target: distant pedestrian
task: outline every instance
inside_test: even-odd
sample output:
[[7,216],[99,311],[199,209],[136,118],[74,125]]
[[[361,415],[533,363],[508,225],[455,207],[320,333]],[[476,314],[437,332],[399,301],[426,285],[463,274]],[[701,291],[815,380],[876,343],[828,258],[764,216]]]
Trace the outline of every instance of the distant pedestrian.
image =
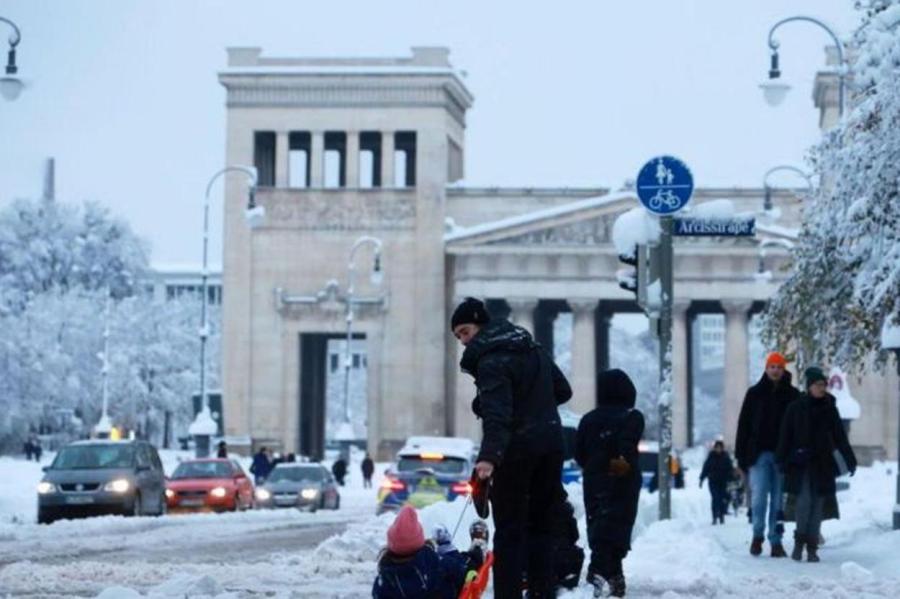
[[227,459],[228,455],[226,442],[222,439],[217,445],[217,458],[223,459]]
[[288,453],[285,458],[285,462],[288,463],[294,463],[298,460],[296,460],[296,455],[293,453]]
[[332,473],[340,486],[345,486],[345,477],[347,473],[347,464],[343,457],[338,457],[338,459],[333,463],[332,468]]
[[740,469],[749,475],[753,536],[750,549],[751,555],[757,556],[761,554],[767,525],[772,558],[787,557],[782,544],[783,526],[777,525],[782,507],[782,478],[775,461],[775,452],[784,415],[789,405],[799,397],[801,393],[791,385],[791,374],[786,370],[787,360],[782,354],[773,351],[766,359],[765,372],[760,381],[748,389],[740,413],[736,437],[735,453]]
[[836,501],[836,461],[842,460],[851,476],[855,473],[857,462],[838,413],[835,400],[827,391],[827,378],[821,369],[812,366],[805,371],[807,393],[789,407],[785,415],[776,454],[778,463],[783,467],[785,478],[785,491],[793,508],[793,517],[796,523],[794,548],[791,555],[794,560],[800,561],[805,546],[809,563],[820,561],[817,552],[820,541],[820,528],[827,501]]
[[34,454],[34,449],[30,437],[25,440],[24,444],[23,449],[25,455],[26,461],[31,461]]
[[368,452],[367,452],[361,464],[361,469],[363,477],[364,488],[372,488],[372,478],[374,471],[374,463]]
[[728,483],[733,479],[734,467],[730,456],[725,450],[723,441],[717,440],[704,462],[700,476],[700,486],[702,487],[704,480],[709,479],[709,490],[711,497],[712,524],[724,524],[724,516],[727,511],[729,500],[727,489]]
[[261,447],[257,453],[254,456],[249,470],[254,476],[255,484],[262,484],[268,476],[273,467],[267,447]]
[[32,453],[36,462],[40,462],[42,454],[42,448],[40,440],[37,435],[33,435],[31,441],[32,449]]
[[644,431],[644,416],[635,408],[636,390],[631,380],[625,372],[614,369],[600,373],[597,380],[597,407],[585,415],[579,423],[576,438],[575,459],[583,470],[583,488],[588,540],[591,551],[587,580],[600,592],[607,592],[611,596],[620,597],[625,595],[626,586],[622,563],[630,549],[632,530],[636,517],[642,478],[639,462],[638,445]]

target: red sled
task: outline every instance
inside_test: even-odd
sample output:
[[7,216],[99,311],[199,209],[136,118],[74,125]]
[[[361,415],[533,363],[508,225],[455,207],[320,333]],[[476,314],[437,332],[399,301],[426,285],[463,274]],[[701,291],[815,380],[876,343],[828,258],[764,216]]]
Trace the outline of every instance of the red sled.
[[465,583],[461,591],[458,599],[479,599],[482,595],[486,588],[490,577],[490,570],[494,560],[493,553],[489,551],[486,554],[483,565],[479,569],[473,579]]

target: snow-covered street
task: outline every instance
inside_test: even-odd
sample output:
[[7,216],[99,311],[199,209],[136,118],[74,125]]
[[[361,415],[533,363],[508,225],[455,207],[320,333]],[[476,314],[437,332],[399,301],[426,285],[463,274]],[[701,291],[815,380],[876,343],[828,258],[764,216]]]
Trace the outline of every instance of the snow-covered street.
[[[135,597],[208,596],[221,598],[268,597],[368,597],[375,574],[375,562],[393,515],[374,516],[375,490],[363,489],[353,464],[339,512],[322,511],[312,514],[289,511],[191,515],[133,519],[111,517],[59,522],[47,527],[33,524],[33,515],[21,511],[24,498],[32,492],[40,471],[37,464],[2,458],[0,472],[7,483],[0,494],[0,591],[4,596],[43,597]],[[890,530],[891,489],[894,482],[893,465],[881,463],[858,471],[849,490],[840,494],[842,519],[825,523],[821,564],[810,564],[748,555],[749,531],[745,515],[728,517],[725,526],[710,526],[707,490],[697,487],[698,464],[688,456],[687,488],[673,494],[674,520],[656,522],[656,495],[642,494],[633,550],[625,563],[631,597],[900,597],[900,532]],[[440,522],[452,530],[458,521],[462,502],[437,504],[420,511],[426,532]],[[584,525],[580,485],[569,485],[568,490],[575,506],[584,540]],[[464,514],[456,542],[465,546],[465,531],[475,516],[471,508]],[[560,597],[574,599],[593,595],[585,586]]]

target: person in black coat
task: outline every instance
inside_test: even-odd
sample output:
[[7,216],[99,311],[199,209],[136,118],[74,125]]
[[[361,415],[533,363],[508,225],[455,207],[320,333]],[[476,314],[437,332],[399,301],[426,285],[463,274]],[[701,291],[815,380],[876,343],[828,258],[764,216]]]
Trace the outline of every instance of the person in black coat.
[[761,555],[767,526],[772,558],[787,557],[782,544],[783,528],[779,521],[782,504],[782,478],[776,465],[775,454],[782,422],[787,407],[800,396],[799,391],[792,386],[791,373],[786,370],[787,359],[777,351],[767,355],[765,372],[758,383],[748,389],[740,413],[736,436],[735,453],[739,468],[747,475],[751,494],[752,528],[753,532],[750,553],[755,556]]
[[577,543],[579,539],[579,534],[573,506],[568,502],[566,492],[562,488],[558,499],[551,508],[552,527],[551,548],[556,585],[571,590],[578,586],[585,555],[583,550]]
[[776,452],[776,458],[784,473],[784,490],[791,497],[795,506],[795,544],[791,557],[797,561],[801,560],[804,546],[807,550],[808,562],[819,562],[817,552],[825,499],[836,495],[835,477],[840,473],[836,464],[836,452],[844,461],[851,475],[855,472],[857,462],[840,419],[835,400],[827,391],[827,378],[821,369],[812,366],[805,371],[807,393],[789,407],[785,415]]
[[261,447],[259,451],[254,456],[249,470],[254,476],[254,483],[257,485],[262,484],[268,476],[273,467],[267,447]]
[[217,444],[217,458],[224,459],[228,458],[227,446],[226,442],[223,440]]
[[638,445],[644,431],[644,418],[641,412],[635,409],[636,389],[626,373],[617,369],[601,372],[597,380],[597,407],[581,418],[576,437],[575,459],[583,470],[583,488],[588,538],[591,554],[587,581],[599,588],[608,584],[611,596],[625,596],[625,583],[622,562],[630,549],[631,534],[636,517],[642,478],[639,465]]
[[345,482],[344,480],[347,473],[347,463],[343,457],[339,457],[332,465],[332,473],[340,486],[344,486]]
[[[491,480],[490,500],[495,526],[494,557],[494,591],[496,599],[521,598],[522,571],[527,569],[529,595],[535,598],[556,596],[549,544],[552,527],[550,508],[557,495],[562,473],[563,451],[562,428],[557,406],[570,398],[572,393],[568,382],[549,356],[527,331],[501,319],[491,319],[483,303],[469,297],[454,310],[450,330],[465,347],[460,364],[462,370],[474,377],[478,392],[471,409],[482,421],[483,437],[475,468],[479,480]],[[522,563],[522,546],[527,546],[527,568]]]
[[711,505],[713,525],[719,523],[724,524],[724,516],[727,511],[728,501],[727,485],[733,479],[734,467],[730,455],[725,450],[723,441],[717,440],[705,461],[700,476],[700,486],[702,487],[704,480],[709,479],[709,490],[711,497]]
[[363,477],[364,488],[372,488],[372,478],[374,471],[374,463],[369,454],[367,452],[361,464],[361,469]]

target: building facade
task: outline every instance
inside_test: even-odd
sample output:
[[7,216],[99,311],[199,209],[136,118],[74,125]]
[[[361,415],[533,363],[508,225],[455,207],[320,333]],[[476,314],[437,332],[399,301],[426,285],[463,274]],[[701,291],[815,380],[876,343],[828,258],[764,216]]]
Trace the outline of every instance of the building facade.
[[[632,296],[618,287],[615,273],[620,264],[610,238],[613,221],[637,203],[633,189],[569,189],[472,188],[458,185],[464,174],[466,112],[474,101],[462,75],[452,67],[446,48],[416,48],[405,58],[284,58],[264,56],[259,48],[229,48],[227,66],[218,76],[227,94],[227,165],[255,165],[259,175],[258,203],[266,210],[263,222],[251,229],[244,218],[247,190],[243,176],[226,179],[223,290],[223,388],[226,432],[316,457],[324,448],[329,341],[346,335],[346,305],[353,298],[353,337],[366,348],[366,442],[370,450],[385,459],[412,434],[479,436],[479,426],[469,410],[474,386],[457,368],[461,349],[448,331],[447,316],[456,302],[469,295],[490,299],[493,309],[532,331],[543,344],[553,346],[553,321],[560,312],[572,312],[571,368],[576,413],[593,407],[596,372],[609,364],[609,322],[614,313],[638,311]],[[674,441],[681,448],[701,439],[692,439],[692,345],[698,343],[726,365],[721,401],[721,432],[730,443],[746,386],[760,375],[750,365],[749,322],[780,284],[799,218],[800,201],[794,194],[779,190],[772,195],[778,211],[759,216],[756,239],[678,239],[675,256],[674,379]],[[877,451],[896,446],[889,423],[896,422],[895,376],[871,376],[855,385],[864,413],[853,429],[854,440]],[[739,212],[758,212],[763,204],[764,189],[714,189],[696,188],[692,204],[727,198]],[[363,235],[380,240],[381,284],[369,280],[374,258],[372,245],[364,245],[350,263],[350,250]],[[699,340],[693,339],[693,321],[709,313],[721,315],[717,325],[703,319]],[[351,268],[356,277],[350,294]],[[825,105],[830,96],[818,90]]]

